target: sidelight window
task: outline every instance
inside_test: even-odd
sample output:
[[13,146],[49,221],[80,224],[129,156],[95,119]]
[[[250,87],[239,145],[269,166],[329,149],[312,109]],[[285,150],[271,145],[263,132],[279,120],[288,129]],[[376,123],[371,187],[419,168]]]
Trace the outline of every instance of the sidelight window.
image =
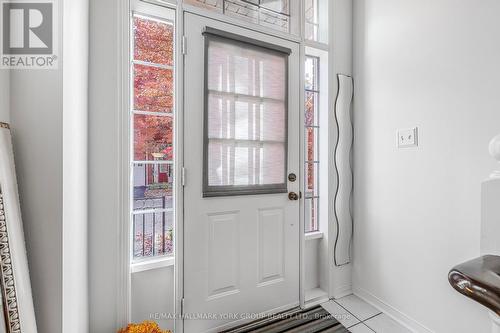
[[320,118],[319,109],[320,94],[319,87],[319,57],[310,56],[306,56],[305,67],[305,124],[305,140],[306,142],[305,157],[305,222],[306,232],[313,232],[319,230],[319,181],[318,181],[320,161],[319,154],[319,133],[320,127],[319,116]]
[[320,42],[318,43],[328,44],[328,8],[330,0],[304,0],[304,7],[305,37],[306,41]]
[[134,260],[173,254],[174,174],[173,170],[174,152],[174,28],[173,22],[136,14],[132,18],[133,33],[132,58],[132,109],[131,114],[133,154],[131,163],[133,186],[132,190],[133,254]]

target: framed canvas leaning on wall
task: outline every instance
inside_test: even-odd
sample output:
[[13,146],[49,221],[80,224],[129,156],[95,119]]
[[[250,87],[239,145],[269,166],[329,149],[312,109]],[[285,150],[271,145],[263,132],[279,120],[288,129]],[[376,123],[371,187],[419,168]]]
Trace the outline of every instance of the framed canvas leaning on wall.
[[0,289],[2,310],[0,317],[0,333],[33,333],[37,332],[26,251],[20,207],[11,136],[9,125],[5,123],[0,123]]

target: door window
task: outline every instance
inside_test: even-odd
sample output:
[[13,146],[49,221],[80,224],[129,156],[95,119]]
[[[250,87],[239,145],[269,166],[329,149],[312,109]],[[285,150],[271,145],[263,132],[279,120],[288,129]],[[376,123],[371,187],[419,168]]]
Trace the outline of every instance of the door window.
[[216,32],[205,33],[206,48],[205,61],[205,131],[204,160],[204,197],[250,194],[282,193],[287,191],[286,181],[287,163],[287,126],[288,60],[289,52],[260,42],[222,33],[223,37]]

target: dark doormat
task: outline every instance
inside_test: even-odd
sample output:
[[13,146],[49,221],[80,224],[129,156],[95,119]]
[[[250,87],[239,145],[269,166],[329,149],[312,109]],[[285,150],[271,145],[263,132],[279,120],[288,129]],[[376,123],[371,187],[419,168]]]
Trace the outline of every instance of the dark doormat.
[[343,326],[329,313],[320,306],[305,310],[297,309],[269,316],[244,325],[233,328],[229,330],[223,331],[220,333],[245,333],[249,332],[256,333],[280,333],[284,332],[291,333],[348,333],[349,331]]

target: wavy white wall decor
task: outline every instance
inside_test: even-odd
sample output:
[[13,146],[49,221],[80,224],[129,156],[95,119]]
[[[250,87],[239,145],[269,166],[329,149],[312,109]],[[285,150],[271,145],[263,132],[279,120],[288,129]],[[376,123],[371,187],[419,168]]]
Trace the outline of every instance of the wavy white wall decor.
[[353,82],[352,77],[346,75],[338,74],[338,92],[335,107],[335,115],[338,133],[338,138],[335,150],[335,163],[337,175],[337,189],[335,197],[335,214],[337,226],[336,238],[334,252],[334,257],[335,265],[338,266],[349,264],[351,259],[351,243],[353,231],[353,222],[351,212],[351,198],[353,186],[353,175],[351,165],[351,153],[353,141],[353,126],[351,118],[351,104],[353,97]]

